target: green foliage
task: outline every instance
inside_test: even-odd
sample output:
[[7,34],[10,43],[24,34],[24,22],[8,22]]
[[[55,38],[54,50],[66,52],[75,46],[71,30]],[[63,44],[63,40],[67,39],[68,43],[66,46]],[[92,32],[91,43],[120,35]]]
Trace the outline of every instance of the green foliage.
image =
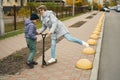
[[51,10],[55,10],[57,8],[55,7],[60,8],[60,5],[59,5],[54,2],[46,2],[45,4],[47,8]]
[[98,10],[101,10],[102,6],[101,4],[98,4]]
[[23,17],[28,17],[30,13],[30,10],[26,7],[22,7],[18,12],[18,16]]
[[115,1],[111,1],[110,4],[110,6],[116,6],[117,5]]
[[74,4],[77,6],[82,6],[84,4],[82,2],[78,2]]
[[91,10],[91,5],[92,4],[88,3],[88,10]]
[[20,34],[24,32],[23,29],[21,29],[16,31],[15,31],[8,33],[7,32],[4,36],[0,36],[0,40],[14,36]]
[[29,17],[30,13],[30,8],[32,8],[32,11],[35,11],[33,12],[37,11],[36,8],[37,6],[38,8],[39,4],[35,2],[31,2],[27,3],[27,6],[26,7],[22,7],[18,12],[18,16],[23,17]]
[[108,1],[104,1],[104,2],[103,6],[108,7],[110,5]]
[[28,7],[32,7],[30,6],[34,7],[38,7],[39,4],[35,2],[28,2],[27,5]]
[[94,2],[93,4],[93,8],[94,10],[98,10],[98,4]]
[[[77,6],[88,5],[88,0],[75,0],[75,5]],[[72,5],[73,4],[73,0],[66,0],[66,1],[68,5]]]
[[83,5],[89,5],[89,4],[88,0],[81,0],[83,1]]

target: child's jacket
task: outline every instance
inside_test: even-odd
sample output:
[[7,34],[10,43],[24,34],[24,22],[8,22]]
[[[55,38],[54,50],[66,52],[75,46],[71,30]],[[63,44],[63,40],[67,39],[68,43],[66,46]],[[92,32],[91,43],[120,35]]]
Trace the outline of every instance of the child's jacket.
[[37,39],[36,34],[37,34],[35,25],[34,25],[32,21],[28,19],[26,19],[25,22],[25,29],[24,27],[25,38],[30,38],[28,39],[36,40]]

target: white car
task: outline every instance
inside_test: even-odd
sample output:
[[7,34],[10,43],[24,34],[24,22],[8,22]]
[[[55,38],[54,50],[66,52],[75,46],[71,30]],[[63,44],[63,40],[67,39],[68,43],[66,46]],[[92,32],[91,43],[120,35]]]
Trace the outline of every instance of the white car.
[[104,6],[101,10],[101,11],[110,12],[110,9],[109,9],[105,7]]
[[103,9],[107,12],[110,12],[110,9],[106,8]]
[[117,12],[120,12],[120,7],[119,5],[116,9]]

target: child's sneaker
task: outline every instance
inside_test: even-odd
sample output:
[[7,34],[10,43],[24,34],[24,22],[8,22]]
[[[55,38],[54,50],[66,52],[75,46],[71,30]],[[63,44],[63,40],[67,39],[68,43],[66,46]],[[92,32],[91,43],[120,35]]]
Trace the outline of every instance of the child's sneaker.
[[34,65],[30,62],[26,62],[26,63],[29,67],[30,69],[34,68]]
[[53,58],[52,58],[47,62],[50,63],[55,62],[57,60]]
[[39,63],[35,61],[30,62],[34,65],[37,65]]

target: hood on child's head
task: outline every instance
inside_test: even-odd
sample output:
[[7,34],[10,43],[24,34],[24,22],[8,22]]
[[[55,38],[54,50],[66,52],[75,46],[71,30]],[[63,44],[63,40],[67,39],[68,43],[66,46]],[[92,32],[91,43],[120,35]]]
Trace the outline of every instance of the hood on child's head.
[[25,21],[25,25],[27,25],[33,22],[29,19],[26,19]]

